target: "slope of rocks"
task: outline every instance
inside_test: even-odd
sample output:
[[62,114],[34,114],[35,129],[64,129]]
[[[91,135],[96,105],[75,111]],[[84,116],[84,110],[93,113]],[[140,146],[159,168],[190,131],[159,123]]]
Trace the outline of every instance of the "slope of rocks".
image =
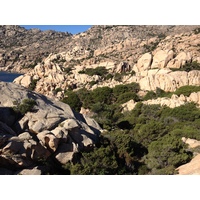
[[[172,92],[182,86],[189,85],[200,86],[200,70],[182,70],[185,65],[195,63],[199,66],[200,60],[199,47],[200,35],[200,31],[193,31],[200,26],[94,26],[85,32],[75,35],[47,32],[43,32],[36,30],[27,31],[17,26],[1,26],[8,32],[2,31],[0,32],[6,40],[3,39],[0,45],[0,65],[1,69],[22,72],[26,73],[14,80],[17,85],[1,83],[1,108],[4,117],[0,119],[0,128],[2,135],[0,142],[1,146],[0,155],[1,166],[4,173],[10,173],[4,169],[9,165],[12,173],[25,174],[23,173],[42,174],[41,166],[37,165],[36,160],[50,158],[61,164],[65,164],[69,162],[74,162],[79,151],[92,148],[98,139],[98,135],[101,129],[95,121],[80,114],[74,112],[68,105],[55,101],[63,98],[66,90],[71,89],[76,90],[82,88],[93,89],[106,86],[111,87],[121,84],[136,82],[140,85],[141,93],[148,91],[154,91],[159,88],[167,92]],[[188,97],[181,95],[180,96],[174,95],[170,98],[158,98],[142,102],[146,104],[156,104],[165,105],[173,108],[184,104],[188,102],[194,102],[200,106],[200,92],[193,93]],[[16,101],[20,102],[28,98],[34,99],[37,103],[32,112],[27,112],[21,119],[17,118],[10,109]],[[85,73],[79,73],[88,68],[96,68],[99,67],[105,67],[112,76],[108,80],[98,75],[91,76]],[[123,105],[123,112],[131,110],[135,107],[136,103],[131,100]],[[121,74],[121,80],[117,80],[113,77],[117,74]],[[37,93],[31,92],[18,85],[35,90]],[[19,44],[21,35],[25,39]],[[14,167],[20,171],[13,172]],[[11,47],[6,47],[7,43],[11,44]],[[21,51],[16,55],[16,49]],[[34,35],[35,41],[30,39]],[[178,172],[191,174],[192,172]],[[47,99],[49,97],[53,98],[54,100]],[[42,34],[44,37],[41,42]]]
[[171,37],[177,34],[182,34],[193,30],[200,26],[143,26],[134,25],[130,26],[93,26],[86,32],[74,35],[68,33],[64,33],[52,31],[41,31],[37,29],[33,29],[27,30],[19,26],[0,26],[0,68],[4,70],[25,72],[34,67],[38,63],[40,62],[51,53],[59,53],[64,52],[65,54],[64,58],[67,66],[71,65],[75,66],[80,64],[85,65],[99,64],[102,62],[115,62],[118,64],[122,61],[128,61],[131,65],[135,64],[141,55],[151,49],[167,36]]
[[[31,173],[41,174],[46,172],[44,166],[39,166],[38,161],[50,159],[53,163],[57,163],[63,165],[69,162],[76,162],[76,157],[80,151],[92,149],[98,141],[98,138],[102,128],[92,119],[73,111],[68,105],[61,102],[57,102],[42,95],[32,92],[21,86],[10,83],[0,82],[0,163],[0,173],[8,173],[5,169],[9,170],[10,173],[24,174],[31,170]],[[36,105],[29,111],[22,115],[12,109],[16,104],[17,101],[22,104],[24,99],[32,99]],[[36,170],[33,173],[32,170]],[[26,170],[22,172],[21,170]]]
[[[192,31],[195,27],[191,26],[174,26],[176,27],[166,26],[94,26],[86,32],[72,36],[70,41],[63,52],[53,53],[44,58],[42,62],[37,63],[34,68],[15,80],[15,83],[28,87],[34,79],[38,81],[34,90],[50,97],[63,98],[63,93],[58,93],[53,92],[59,87],[63,91],[69,89],[77,89],[82,88],[93,89],[106,86],[111,87],[120,84],[135,82],[139,83],[141,90],[147,91],[151,90],[155,91],[156,88],[161,88],[162,90],[171,92],[182,86],[189,85],[200,85],[200,81],[199,70],[184,71],[180,70],[187,64],[200,63],[199,46],[200,34]],[[97,75],[90,76],[79,72],[89,68],[96,68],[99,67],[105,67],[112,76],[109,80]],[[115,74],[121,74],[122,78],[120,82],[114,78]],[[102,37],[96,41],[94,47],[91,37]],[[126,41],[130,41],[125,45],[120,45]],[[140,34],[142,29],[145,33]],[[130,42],[132,40],[138,42]],[[109,46],[111,41],[113,44]],[[115,58],[114,54],[117,54]]]
[[70,39],[72,35],[69,33],[58,32],[49,30],[50,31],[41,31],[38,29],[33,29],[27,30],[23,27],[10,25],[1,25],[0,28],[0,69],[6,71],[25,72],[34,66],[44,58],[53,52],[54,53],[60,52],[63,46],[67,45],[67,44]]

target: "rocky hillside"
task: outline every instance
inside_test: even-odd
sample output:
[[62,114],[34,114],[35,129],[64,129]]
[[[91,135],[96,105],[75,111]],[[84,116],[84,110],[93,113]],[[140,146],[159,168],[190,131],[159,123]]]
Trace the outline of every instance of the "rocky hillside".
[[[0,82],[0,145],[0,174],[36,174],[59,173],[59,166],[63,165],[69,162],[76,162],[76,159],[80,151],[91,150],[99,140],[99,136],[101,129],[97,123],[93,120],[73,111],[68,105],[60,102],[56,102],[42,95],[37,94],[26,89],[18,85],[11,83]],[[57,171],[52,172],[52,169],[57,165]],[[51,167],[47,167],[47,163],[51,163]]]
[[[0,60],[2,70],[25,72],[13,81],[16,85],[2,83],[2,88],[5,88],[1,99],[3,107],[9,107],[9,113],[14,121],[10,124],[3,119],[2,124],[3,130],[11,130],[7,140],[2,139],[2,155],[6,154],[6,159],[2,158],[2,163],[6,164],[15,162],[17,156],[23,161],[18,152],[14,152],[10,158],[6,153],[7,145],[11,145],[12,137],[16,138],[26,133],[34,140],[40,143],[51,153],[50,160],[66,165],[68,161],[74,161],[78,152],[94,147],[101,129],[97,123],[86,116],[94,117],[105,131],[100,134],[103,138],[100,147],[89,153],[83,152],[79,163],[67,167],[72,174],[169,174],[174,174],[178,167],[190,161],[200,149],[189,149],[180,138],[185,137],[199,141],[200,69],[200,26],[93,26],[88,31],[75,35],[71,35],[67,33],[45,32],[37,30],[26,30],[17,26],[1,26],[4,36],[2,40]],[[33,153],[28,158],[32,165],[22,165],[28,168],[38,167],[35,162],[35,157],[31,157]],[[12,45],[16,41],[17,46],[5,47],[9,40]],[[80,113],[73,112],[70,107],[60,101],[67,103]],[[15,50],[19,48],[23,50],[16,57]],[[61,148],[64,144],[67,149],[70,142],[70,152]],[[20,39],[19,29],[23,33],[20,44]],[[20,140],[22,147],[29,146]],[[29,110],[24,109],[24,103],[27,108],[27,100]],[[37,41],[32,41],[33,33]],[[20,85],[28,89],[22,91]],[[46,38],[41,41],[41,34]],[[9,114],[7,109],[3,114]],[[70,139],[66,139],[66,132]],[[67,154],[60,154],[60,147],[62,152]],[[30,101],[26,99],[34,99]]]
[[50,31],[41,31],[37,29],[26,30],[25,28],[19,26],[5,25],[1,25],[0,28],[0,66],[1,70],[10,71],[14,71],[18,72],[27,71],[27,68],[31,68],[34,66],[51,53],[56,53],[61,51],[62,47],[66,45],[70,39],[72,35],[68,33],[59,32],[48,30]]
[[57,32],[53,31],[42,31],[35,29],[27,30],[19,26],[0,26],[0,68],[4,70],[19,71],[27,71],[27,68],[33,68],[36,64],[40,62],[51,53],[59,53],[64,52],[63,62],[66,59],[65,66],[83,64],[81,65],[93,64],[97,64],[101,62],[110,61],[115,62],[118,64],[122,61],[129,61],[131,65],[137,62],[138,58],[145,52],[149,50],[148,48],[152,49],[156,45],[166,36],[180,34],[193,30],[199,26],[93,26],[88,31],[76,35],[72,35],[68,33]]
[[[59,99],[63,98],[64,91],[68,89],[77,89],[82,88],[93,89],[105,86],[113,87],[118,84],[136,82],[140,84],[141,90],[145,91],[154,90],[158,87],[166,91],[174,91],[178,88],[185,85],[198,85],[200,82],[198,72],[193,70],[199,69],[200,58],[199,55],[199,42],[200,36],[198,26],[95,26],[83,33],[67,37],[64,45],[60,43],[60,47],[56,50],[60,53],[53,52],[32,65],[22,65],[21,61],[14,63],[11,68],[16,71],[29,71],[25,75],[18,78],[15,82],[24,86],[33,88],[38,92],[51,97],[55,97]],[[91,72],[91,69],[96,69],[96,72]],[[34,87],[31,86],[34,81]],[[104,71],[99,72],[104,68]],[[1,69],[8,69],[7,67]],[[59,93],[55,92],[59,90]]]

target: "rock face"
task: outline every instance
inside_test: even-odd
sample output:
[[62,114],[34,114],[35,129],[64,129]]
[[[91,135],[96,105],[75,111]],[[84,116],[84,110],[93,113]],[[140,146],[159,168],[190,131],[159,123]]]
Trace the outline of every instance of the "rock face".
[[177,168],[177,170],[180,176],[181,175],[200,175],[200,165],[199,167],[200,159],[200,154],[199,154],[193,158],[190,162]]
[[150,74],[151,69],[150,71],[149,69],[149,75],[146,76],[140,79],[139,82],[141,90],[145,90],[150,91],[152,90],[155,91],[157,87],[162,89],[163,90],[168,92],[172,92],[176,90],[178,88],[182,86],[189,85],[196,85],[196,86],[200,85],[200,71],[198,70],[193,70],[189,72],[183,71],[174,71],[176,72],[166,70],[162,70],[154,71],[155,72]]
[[[198,152],[197,155],[195,155],[193,159],[188,163],[180,166],[175,170],[177,170],[179,175],[200,175],[200,164],[199,166],[200,160],[200,155]],[[184,142],[189,145],[187,146],[190,148],[192,148],[199,147],[200,145],[200,141],[188,138],[183,137],[182,140]]]
[[[193,92],[188,97],[181,94],[180,96],[174,94],[170,97],[172,98],[165,97],[153,99],[150,99],[146,101],[142,101],[143,104],[150,105],[154,105],[158,104],[162,106],[167,106],[171,108],[174,108],[185,104],[189,102],[193,102],[196,103],[200,108],[200,92]],[[129,101],[121,105],[122,107],[122,112],[130,111],[134,109],[137,103],[132,100]]]
[[173,52],[172,50],[166,51],[168,50],[161,50],[157,52],[156,53],[153,57],[153,62],[151,66],[152,70],[154,68],[165,68],[170,60],[173,58]]
[[[0,111],[1,115],[0,120],[0,167],[9,169],[10,170],[23,170],[18,173],[21,174],[28,174],[32,173],[37,174],[44,173],[37,168],[37,160],[43,160],[50,159],[61,164],[65,164],[68,162],[76,162],[75,158],[79,151],[90,149],[98,142],[98,137],[101,131],[100,126],[93,120],[75,112],[66,104],[52,100],[42,95],[30,91],[21,86],[10,83],[0,82]],[[36,103],[32,109],[23,115],[18,114],[12,108],[16,102],[22,102],[23,99],[32,99]]]

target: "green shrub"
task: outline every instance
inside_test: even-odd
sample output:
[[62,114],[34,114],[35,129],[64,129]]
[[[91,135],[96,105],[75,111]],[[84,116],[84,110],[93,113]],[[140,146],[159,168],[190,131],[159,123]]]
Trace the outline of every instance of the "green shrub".
[[73,73],[72,72],[73,68],[71,67],[66,67],[68,68],[64,68],[64,72],[69,75]]
[[118,95],[121,95],[127,92],[137,93],[140,89],[139,84],[137,83],[133,83],[135,82],[128,84],[123,85],[125,84],[116,85],[113,89],[113,93],[116,99],[120,96]]
[[191,63],[187,63],[180,68],[179,69],[175,68],[169,68],[173,71],[183,71],[190,72],[192,70],[200,70],[200,63],[196,62],[198,61],[194,61]]
[[78,90],[77,89],[76,94],[77,94],[79,98],[82,103],[82,106],[85,108],[91,108],[91,105],[95,104],[94,103],[92,99],[92,91],[90,91],[85,88],[82,88]]
[[23,99],[21,103],[16,102],[12,102],[16,105],[13,107],[13,109],[16,113],[20,113],[22,115],[27,114],[25,113],[33,111],[34,106],[36,105],[36,101],[33,99]]
[[[160,138],[156,141],[154,141],[149,145],[148,150],[147,158],[145,162],[150,169],[165,169],[166,167],[169,169],[170,165],[172,170],[177,167],[187,162],[192,158],[192,154],[188,152],[186,152],[186,146],[181,140],[181,138],[175,136],[170,134],[168,134],[161,138]],[[172,174],[175,172],[173,171],[170,173]]]
[[86,74],[90,76],[97,75],[98,75],[103,77],[108,74],[108,72],[106,68],[104,67],[99,67],[95,68],[87,68],[84,70],[78,72],[81,74]]
[[192,92],[199,92],[200,90],[200,86],[196,86],[186,85],[187,86],[183,86],[177,89],[177,90],[173,93],[179,96],[182,94],[185,96],[189,96]]
[[125,93],[124,93],[118,96],[117,100],[117,104],[118,103],[122,104],[127,102],[132,99],[135,101],[139,101],[139,97],[137,96],[138,95],[133,92],[127,92]]
[[196,119],[200,118],[200,112],[198,108],[197,109],[196,104],[192,103],[187,103],[184,105],[182,105],[178,107],[173,108],[173,109],[168,107],[164,107],[162,110],[161,118],[165,118],[171,116],[169,117],[173,117],[177,120],[183,122],[191,121],[195,121]]
[[120,73],[115,73],[114,78],[115,81],[121,82],[124,74]]
[[91,87],[99,82],[97,81],[92,81],[90,82],[89,83],[89,84]]
[[92,98],[94,103],[98,102],[106,104],[111,104],[112,102],[112,89],[108,87],[99,87],[92,91],[91,96],[92,94]]
[[138,126],[134,129],[135,131],[134,138],[136,142],[141,144],[147,148],[149,144],[153,141],[154,141],[168,133],[167,127],[161,122],[158,122],[153,120],[149,120],[147,124],[142,124]]
[[103,78],[106,80],[112,79],[113,77],[113,75],[109,73],[110,74],[108,74]]
[[152,91],[148,91],[144,97],[143,98],[144,101],[146,101],[150,99],[155,99],[156,97],[156,93]]
[[58,92],[62,92],[62,89],[60,88],[56,88],[55,91],[56,95]]
[[29,90],[34,91],[36,87],[37,83],[39,80],[40,79],[33,79],[30,84],[28,88]]
[[67,91],[67,93],[66,91],[67,97],[65,97],[61,100],[62,102],[67,104],[73,109],[78,112],[80,111],[82,104],[82,103],[79,98],[77,94],[75,92],[71,91]]
[[118,165],[116,157],[114,152],[111,146],[103,147],[103,146],[99,148],[95,148],[93,151],[86,153],[88,152],[83,152],[79,163],[72,165],[65,165],[64,168],[70,170],[70,174],[73,175],[103,175],[116,174],[117,172]]

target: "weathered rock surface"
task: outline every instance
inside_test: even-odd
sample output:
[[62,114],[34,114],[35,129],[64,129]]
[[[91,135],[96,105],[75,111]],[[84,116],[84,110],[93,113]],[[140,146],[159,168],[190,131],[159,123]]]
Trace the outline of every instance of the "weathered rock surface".
[[[45,160],[50,158],[61,164],[65,164],[73,160],[74,162],[74,155],[82,150],[94,147],[98,139],[101,129],[99,125],[93,120],[79,113],[74,112],[68,105],[48,98],[40,94],[32,92],[21,86],[11,83],[0,82],[0,110],[8,109],[12,110],[15,101],[22,102],[23,99],[33,99],[36,104],[32,109],[23,115],[19,116],[14,111],[10,112],[2,112],[0,120],[0,167],[9,169],[10,170],[23,170],[18,174],[41,174],[41,172],[35,168],[31,170],[29,169],[36,164],[38,160]],[[14,117],[11,124],[8,122],[9,116]]]
[[179,175],[200,175],[200,154],[199,154],[193,158],[190,162],[184,165],[182,165],[175,170],[177,170]]
[[[180,96],[174,94],[170,97],[172,98],[164,97],[160,98],[152,99],[146,101],[142,101],[143,104],[149,105],[153,105],[158,104],[162,106],[167,106],[171,108],[174,108],[185,104],[189,102],[193,102],[196,103],[200,108],[200,92],[192,92],[188,97],[181,94]],[[122,107],[122,112],[130,111],[134,109],[137,103],[132,100],[129,101],[121,105]]]
[[[200,155],[198,152],[197,154],[193,156],[195,157],[188,163],[180,166],[175,170],[177,170],[179,175],[200,175]],[[189,145],[187,146],[191,149],[196,148],[194,147],[199,147],[200,145],[200,141],[194,139],[188,138],[183,137],[182,140],[185,143]]]
[[146,76],[140,79],[139,82],[141,90],[145,90],[150,91],[152,90],[155,91],[157,87],[163,89],[161,90],[173,92],[174,91],[178,88],[182,86],[189,85],[200,85],[200,71],[198,70],[193,70],[189,72],[181,71],[174,71],[176,72],[165,70],[167,71],[163,71],[163,69],[160,73],[159,70],[157,73]]

